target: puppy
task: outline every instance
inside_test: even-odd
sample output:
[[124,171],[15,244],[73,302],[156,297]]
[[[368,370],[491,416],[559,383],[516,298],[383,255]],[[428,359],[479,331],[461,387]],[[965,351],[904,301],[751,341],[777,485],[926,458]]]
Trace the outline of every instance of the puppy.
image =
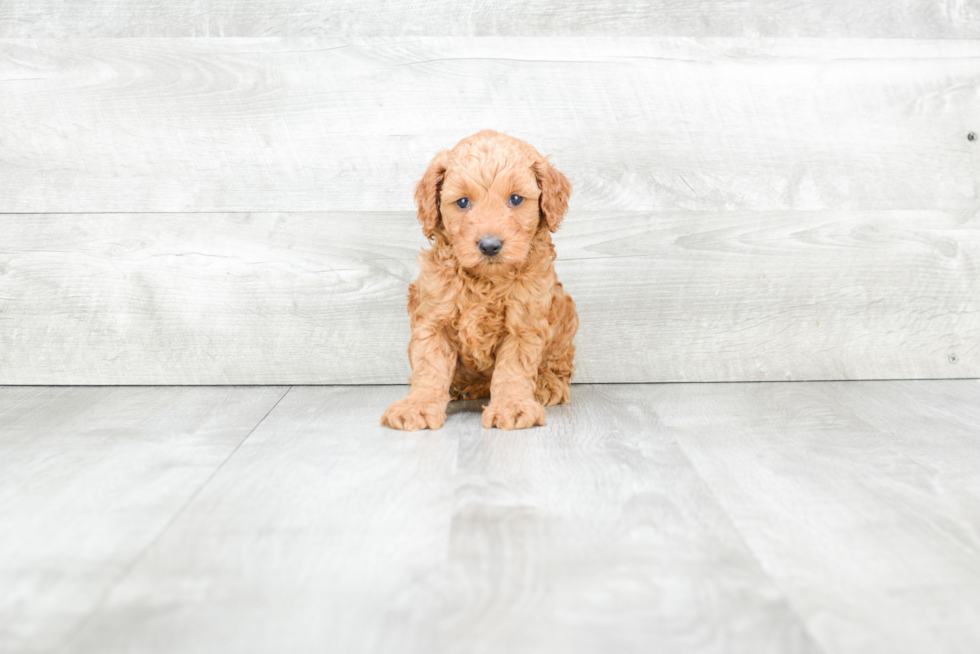
[[409,395],[387,407],[380,424],[400,430],[437,429],[445,423],[447,403],[452,399],[491,398],[482,412],[484,428],[520,429],[545,424],[545,407],[569,401],[578,318],[573,300],[558,282],[553,263],[556,255],[550,234],[560,227],[572,190],[569,181],[527,142],[487,129],[460,141],[453,149],[436,155],[415,190],[418,218],[432,246],[419,254],[420,275],[409,287],[408,302],[412,333],[408,351],[413,372]]

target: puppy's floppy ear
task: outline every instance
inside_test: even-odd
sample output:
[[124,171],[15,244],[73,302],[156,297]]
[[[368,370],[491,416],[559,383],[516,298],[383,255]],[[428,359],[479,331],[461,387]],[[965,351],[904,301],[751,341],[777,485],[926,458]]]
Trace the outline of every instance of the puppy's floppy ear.
[[556,169],[545,159],[540,159],[533,164],[533,168],[542,192],[539,201],[540,212],[551,232],[556,232],[559,228],[568,208],[568,201],[572,192],[572,186],[567,177]]
[[444,151],[436,154],[422,178],[417,185],[415,191],[415,201],[418,208],[417,217],[423,228],[424,236],[431,239],[436,228],[441,220],[440,206],[440,195],[441,187],[447,167],[449,158],[449,151]]

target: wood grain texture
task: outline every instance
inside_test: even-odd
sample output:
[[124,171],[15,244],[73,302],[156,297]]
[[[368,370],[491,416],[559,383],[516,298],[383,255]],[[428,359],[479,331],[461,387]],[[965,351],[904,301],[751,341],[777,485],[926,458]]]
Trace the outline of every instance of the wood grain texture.
[[439,568],[445,561],[452,502],[452,480],[457,444],[447,431],[406,434],[378,426],[383,406],[405,391],[400,387],[372,389],[294,387],[209,484],[64,650],[68,652],[168,651],[195,652],[435,652],[432,614],[439,608]]
[[412,188],[434,153],[487,126],[527,139],[553,158],[574,183],[573,210],[966,210],[978,206],[980,146],[965,137],[977,128],[980,40],[716,39],[564,37],[408,37],[401,39],[325,38],[237,39],[0,39],[0,212],[197,211],[382,211],[411,209]]
[[[413,214],[194,214],[178,215],[112,214],[76,216],[1,216],[4,225],[31,240],[0,255],[5,274],[0,276],[0,366],[5,384],[33,377],[37,383],[168,383],[183,384],[280,383],[406,382],[408,378],[407,346],[410,334],[406,308],[408,284],[418,270],[413,256],[424,241]],[[39,336],[46,345],[30,353]]]
[[294,388],[120,584],[64,652],[271,652],[653,652],[818,652],[796,616],[763,573],[640,393],[578,386],[573,391],[573,405],[550,411],[548,427],[511,435],[481,429],[477,403],[455,404],[444,430],[405,434],[377,426],[382,409],[406,388]]
[[980,461],[979,381],[961,381],[809,384],[679,385],[647,387],[649,401],[727,512],[764,570],[771,574],[825,651],[834,653],[971,652],[980,638],[976,615],[980,614],[980,489],[975,472]]
[[[406,288],[418,273],[414,256],[426,242],[412,212],[389,213],[0,215],[0,384],[169,384],[404,383],[408,378]],[[556,236],[559,276],[578,304],[582,324],[577,339],[578,382],[704,381],[977,377],[980,373],[980,219],[976,212],[572,212]]]
[[653,2],[618,0],[602,2],[531,0],[497,0],[491,3],[459,3],[448,0],[430,0],[375,3],[350,0],[222,0],[184,0],[169,2],[149,0],[67,2],[63,0],[6,0],[0,7],[0,37],[323,36],[502,35],[717,36],[777,37],[976,38],[980,35],[980,7],[973,1],[908,0],[898,3],[879,2],[855,3],[837,0],[816,3],[797,0],[764,0],[750,4],[710,0],[660,0]]
[[820,652],[791,608],[760,571],[750,553],[657,416],[642,387],[575,386],[571,404],[548,409],[548,426],[525,433],[480,430],[479,402],[459,403],[449,424],[460,437],[454,513],[450,538],[446,611],[443,620],[448,652]]
[[117,582],[286,391],[281,388],[0,388],[0,589],[0,651],[27,654],[53,651],[73,633]]

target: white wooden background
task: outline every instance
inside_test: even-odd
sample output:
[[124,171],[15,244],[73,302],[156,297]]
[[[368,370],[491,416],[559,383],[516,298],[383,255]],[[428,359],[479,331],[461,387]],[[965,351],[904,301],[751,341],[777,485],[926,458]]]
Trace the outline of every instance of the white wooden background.
[[979,2],[807,3],[771,0],[735,10],[736,3],[498,3],[477,11],[442,2],[290,2],[72,2],[7,0],[0,5],[0,384],[207,384],[402,383],[408,378],[406,288],[416,271],[414,254],[424,243],[412,210],[412,188],[434,153],[487,126],[530,140],[570,176],[575,187],[570,215],[556,237],[559,273],[581,309],[577,382],[980,377],[980,136],[980,68]]

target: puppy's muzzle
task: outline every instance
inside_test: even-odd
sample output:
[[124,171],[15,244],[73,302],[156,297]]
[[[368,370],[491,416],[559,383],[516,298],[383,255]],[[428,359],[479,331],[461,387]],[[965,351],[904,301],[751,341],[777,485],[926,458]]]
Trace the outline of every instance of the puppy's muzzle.
[[503,242],[499,237],[493,236],[488,236],[480,239],[477,244],[480,251],[485,255],[491,257],[497,255],[503,246]]

